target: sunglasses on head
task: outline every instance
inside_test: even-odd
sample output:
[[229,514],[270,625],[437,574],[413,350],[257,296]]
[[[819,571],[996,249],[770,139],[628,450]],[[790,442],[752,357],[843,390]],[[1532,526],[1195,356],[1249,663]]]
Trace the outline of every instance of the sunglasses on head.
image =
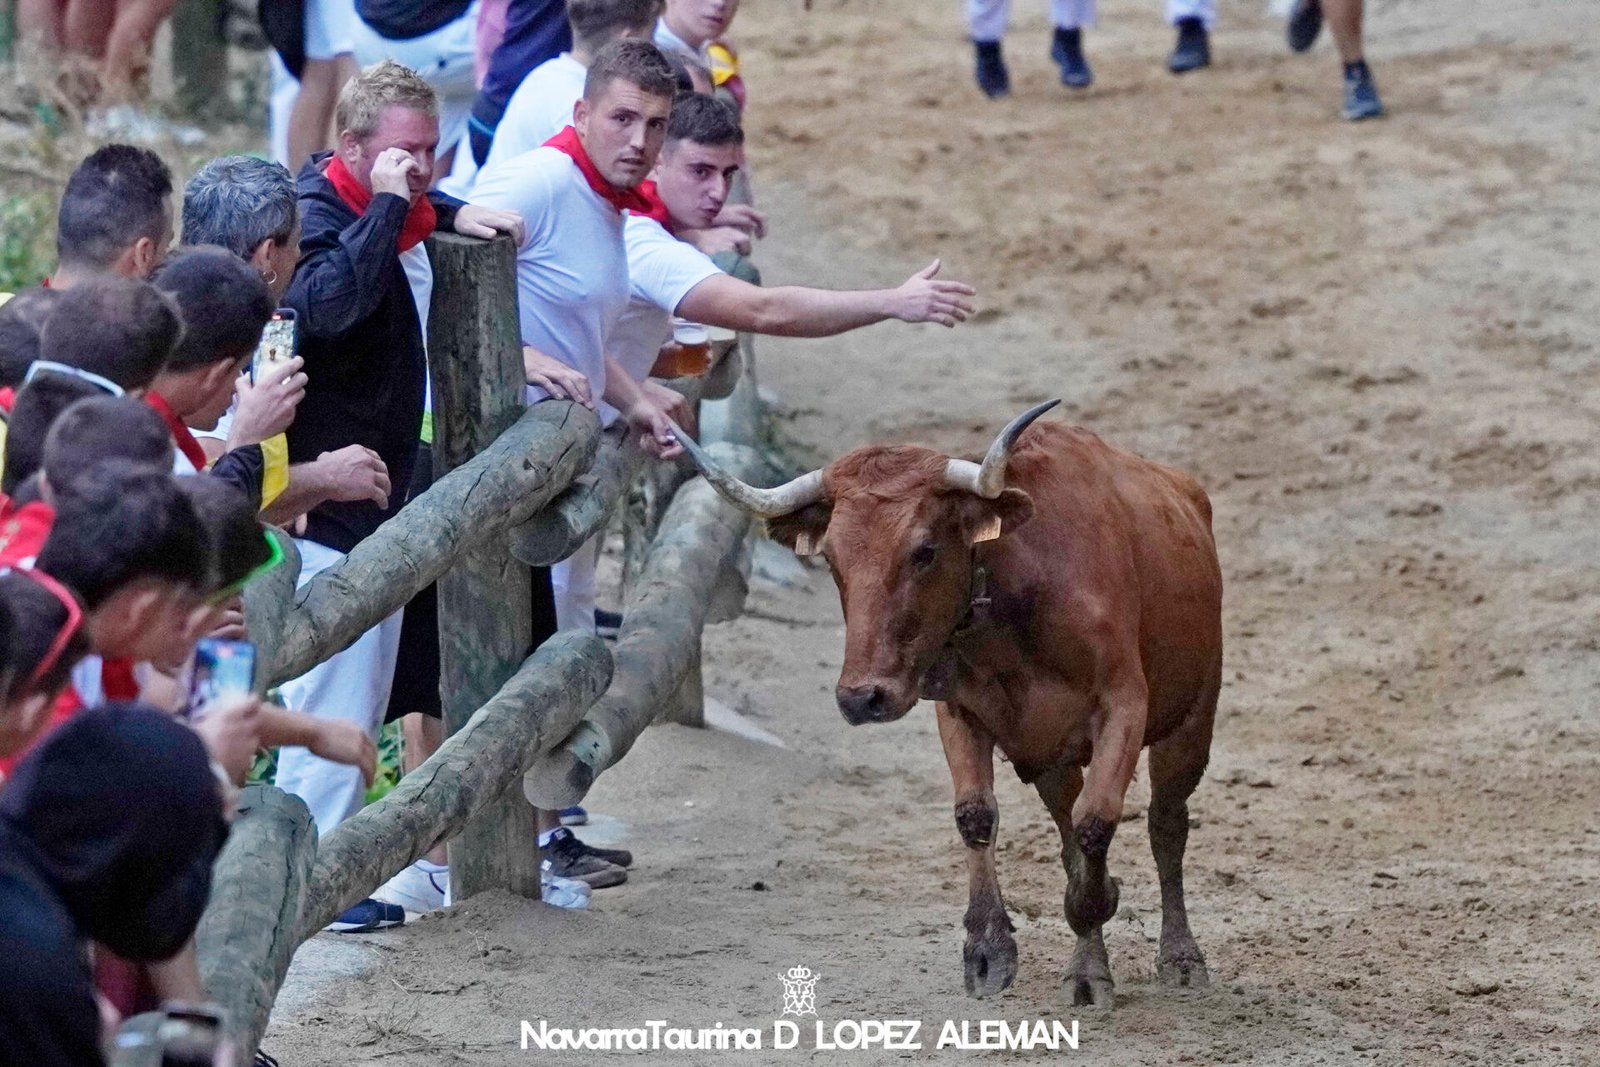
[[76,367],[50,360],[35,360],[29,367],[23,381],[24,386],[32,381],[40,371],[46,371],[80,379],[98,387],[115,397],[125,396],[125,390],[116,383],[98,374]]
[[66,611],[66,620],[56,634],[28,680],[26,691],[33,691],[40,682],[59,662],[69,642],[82,626],[83,611],[75,596],[56,580],[50,576],[33,568],[9,568],[0,568],[0,574],[16,573],[32,580],[54,596]]
[[269,557],[243,577],[210,595],[205,602],[211,606],[216,606],[239,594],[249,583],[282,563],[285,557],[280,541],[268,530],[263,530],[262,534],[269,548]]

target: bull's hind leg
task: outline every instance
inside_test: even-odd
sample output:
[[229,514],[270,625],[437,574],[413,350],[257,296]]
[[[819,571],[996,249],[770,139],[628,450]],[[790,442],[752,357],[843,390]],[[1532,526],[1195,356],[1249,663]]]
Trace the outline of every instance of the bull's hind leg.
[[1062,858],[1068,881],[1064,899],[1065,917],[1079,938],[1062,983],[1071,992],[1074,1006],[1091,1005],[1106,1008],[1113,1006],[1114,985],[1101,929],[1103,922],[1116,912],[1120,889],[1107,872],[1104,851],[1096,863],[1086,856],[1073,827],[1070,813],[1084,781],[1081,770],[1074,766],[1056,766],[1035,781],[1035,787],[1055,821],[1062,841]]
[[942,702],[936,705],[939,730],[954,785],[956,823],[964,845],[969,876],[969,906],[964,920],[967,934],[963,952],[966,990],[970,996],[982,997],[1002,991],[1013,982],[1017,968],[1017,953],[1012,927],[999,888],[994,862],[994,844],[999,812],[993,790],[993,738],[971,719]]
[[1180,987],[1202,987],[1210,984],[1205,960],[1188,926],[1183,880],[1183,862],[1189,830],[1187,801],[1203,775],[1208,759],[1219,686],[1211,684],[1201,696],[1194,710],[1177,731],[1149,748],[1151,792],[1148,825],[1152,852],[1157,865],[1162,901],[1162,925],[1156,972],[1163,983]]

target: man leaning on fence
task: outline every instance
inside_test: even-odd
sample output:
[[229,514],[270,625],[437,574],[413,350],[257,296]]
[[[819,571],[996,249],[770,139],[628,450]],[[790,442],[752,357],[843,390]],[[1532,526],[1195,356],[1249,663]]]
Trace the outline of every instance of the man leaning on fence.
[[[436,229],[486,237],[502,231],[520,235],[520,220],[510,213],[479,208],[428,191],[439,135],[436,99],[429,85],[398,63],[384,62],[368,68],[346,85],[336,106],[337,148],[313,157],[297,178],[302,221],[301,258],[285,302],[296,310],[307,379],[306,394],[288,434],[291,461],[302,462],[355,443],[374,451],[388,468],[388,505],[367,501],[322,504],[309,513],[304,537],[297,540],[302,561],[301,584],[332,565],[393,514],[405,499],[417,460],[426,401],[425,326],[432,276],[423,240]],[[375,736],[388,702],[403,614],[397,611],[336,656],[282,687],[288,704],[314,714],[356,722]],[[293,747],[280,753],[277,785],[305,800],[322,835],[359,808],[364,797],[360,772]],[[375,929],[404,922],[403,908],[367,899],[346,912],[331,928],[350,931]]]
[[[543,146],[484,168],[473,194],[482,203],[518,213],[527,224],[517,255],[518,308],[530,404],[549,398],[572,398],[597,409],[605,426],[621,418],[640,435],[645,450],[664,458],[680,453],[667,413],[679,394],[642,387],[610,357],[611,335],[628,301],[627,257],[623,240],[624,210],[644,210],[649,202],[636,189],[653,167],[664,138],[677,79],[657,47],[640,40],[619,40],[601,49],[588,69],[583,97],[574,106],[572,124]],[[623,881],[631,853],[591,848],[560,826],[554,812],[539,812],[540,842],[552,872],[601,888]],[[594,630],[594,572],[599,543],[593,540],[551,571],[558,627]]]

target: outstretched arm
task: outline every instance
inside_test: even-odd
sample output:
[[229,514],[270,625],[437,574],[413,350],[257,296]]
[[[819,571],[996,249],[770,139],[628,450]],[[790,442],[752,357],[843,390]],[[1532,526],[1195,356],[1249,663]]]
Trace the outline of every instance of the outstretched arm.
[[964,283],[937,279],[941,264],[938,259],[895,289],[836,291],[794,286],[764,288],[724,275],[711,276],[696,286],[681,300],[676,313],[692,321],[739,331],[791,337],[827,337],[890,319],[913,323],[932,322],[951,327],[967,319],[973,309],[970,299],[976,291]]

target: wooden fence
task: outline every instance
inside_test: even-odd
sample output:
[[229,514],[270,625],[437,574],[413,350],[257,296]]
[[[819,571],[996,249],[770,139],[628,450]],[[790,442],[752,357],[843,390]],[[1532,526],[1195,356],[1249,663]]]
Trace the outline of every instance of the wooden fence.
[[[247,610],[265,687],[293,677],[334,655],[432,581],[440,582],[442,681],[447,741],[388,794],[318,839],[303,803],[271,787],[251,787],[216,869],[212,900],[196,937],[207,994],[225,1008],[244,1063],[254,1054],[295,949],[340,913],[441,842],[448,842],[454,898],[499,888],[538,898],[537,840],[527,797],[550,809],[579,801],[600,773],[623,757],[653,718],[698,722],[700,630],[708,619],[731,617],[741,603],[751,520],[695,478],[661,464],[644,480],[656,488],[641,516],[650,536],[633,538],[622,633],[613,651],[589,633],[559,633],[531,654],[528,567],[563,560],[605,525],[646,469],[639,447],[618,430],[601,433],[593,413],[564,401],[524,407],[511,243],[438,235],[429,244],[435,279],[429,339],[435,418],[436,483],[335,565],[297,588],[297,559],[246,590]],[[707,445],[732,469],[755,481],[765,473],[755,447],[759,408],[749,338],[740,338],[725,358],[731,363],[707,379],[676,384],[701,401]]]

